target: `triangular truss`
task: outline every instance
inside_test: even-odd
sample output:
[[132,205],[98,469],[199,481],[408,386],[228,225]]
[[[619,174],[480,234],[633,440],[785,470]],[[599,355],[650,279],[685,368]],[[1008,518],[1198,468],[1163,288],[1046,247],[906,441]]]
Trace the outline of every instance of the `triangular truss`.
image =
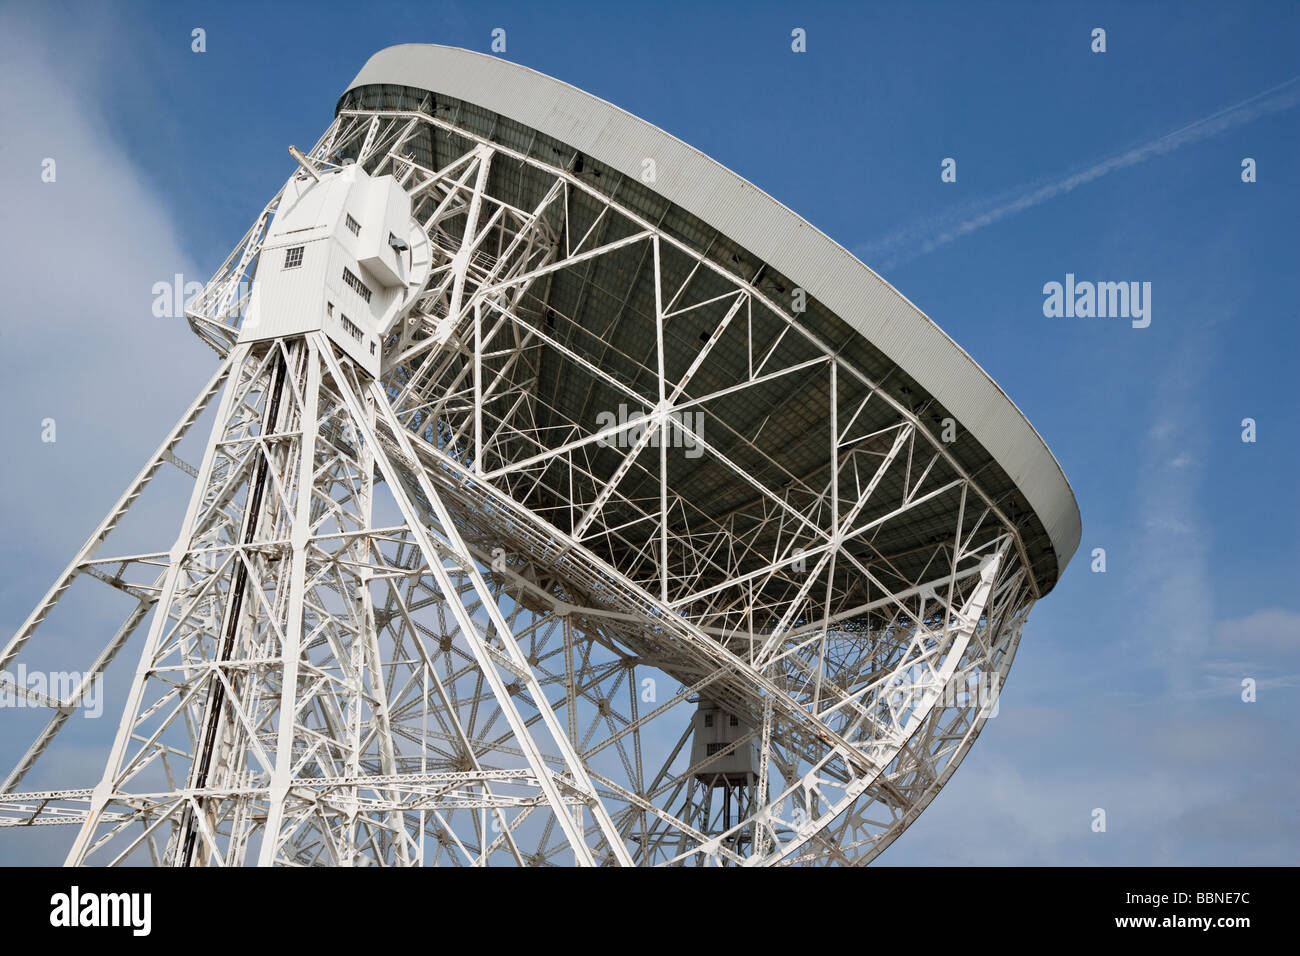
[[[948,779],[988,718],[1035,595],[1020,525],[908,408],[780,305],[757,271],[737,276],[562,165],[505,147],[435,112],[430,101],[399,109],[347,103],[311,157],[346,157],[399,179],[433,244],[432,275],[386,343],[380,380],[358,371],[322,332],[240,343],[239,324],[277,197],[187,312],[191,327],[222,357],[218,370],[0,656],[0,672],[27,658],[38,628],[78,579],[104,581],[134,603],[76,688],[35,702],[49,718],[0,788],[0,828],[67,824],[77,830],[68,863],[184,865],[695,865],[858,864],[874,858],[916,817]],[[135,634],[143,647],[105,770],[81,789],[21,790],[81,700]],[[163,466],[176,466],[194,482],[179,536],[169,550],[103,558],[99,550]],[[177,446],[206,412],[216,420],[198,465],[177,458]],[[727,736],[705,746],[702,734],[710,707],[729,722]],[[774,387],[800,407],[767,408]]]

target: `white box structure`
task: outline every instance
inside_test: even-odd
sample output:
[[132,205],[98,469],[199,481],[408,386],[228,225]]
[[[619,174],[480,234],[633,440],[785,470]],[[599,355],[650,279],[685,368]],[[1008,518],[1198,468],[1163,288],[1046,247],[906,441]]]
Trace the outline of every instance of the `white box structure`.
[[371,177],[357,164],[318,171],[302,169],[288,180],[264,244],[240,341],[260,341],[321,330],[373,377],[379,374],[382,342],[412,290],[420,288],[428,272],[427,238],[411,216],[411,199],[391,175]]

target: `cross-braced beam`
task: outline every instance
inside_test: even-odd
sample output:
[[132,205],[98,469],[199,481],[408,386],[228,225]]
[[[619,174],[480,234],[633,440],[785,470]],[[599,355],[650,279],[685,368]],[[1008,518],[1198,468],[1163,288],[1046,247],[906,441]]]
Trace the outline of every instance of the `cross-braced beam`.
[[[935,796],[988,720],[1037,592],[1014,499],[992,493],[937,434],[925,403],[909,404],[776,294],[764,276],[675,233],[579,169],[578,155],[549,157],[504,145],[429,101],[380,110],[354,96],[310,154],[315,161],[353,161],[401,183],[433,248],[431,274],[384,343],[381,375],[372,380],[319,332],[240,344],[239,332],[277,196],[186,314],[193,329],[223,357],[221,367],[82,551],[2,652],[0,670],[22,659],[39,627],[74,581],[107,582],[136,603],[86,673],[99,676],[135,632],[145,631],[138,665],[102,776],[69,789],[17,792],[78,705],[85,685],[56,700],[14,687],[52,715],[0,792],[0,826],[76,826],[69,862],[187,865],[856,865],[874,859]],[[179,464],[194,484],[178,540],[151,553],[104,559],[97,551],[163,463]],[[184,467],[175,446],[220,391],[222,399],[201,464]],[[728,732],[706,746],[704,721],[718,717]]]

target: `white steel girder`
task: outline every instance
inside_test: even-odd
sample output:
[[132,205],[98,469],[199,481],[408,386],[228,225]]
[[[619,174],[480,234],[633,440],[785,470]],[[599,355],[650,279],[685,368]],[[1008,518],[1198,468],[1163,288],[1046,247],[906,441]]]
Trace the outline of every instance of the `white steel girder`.
[[[0,789],[0,826],[77,825],[68,863],[424,865],[860,864],[876,857],[934,797],[982,728],[1036,594],[1017,525],[906,408],[759,289],[564,169],[486,140],[429,111],[344,110],[310,155],[323,162],[343,152],[402,183],[436,250],[431,278],[386,344],[380,381],[361,373],[320,333],[236,346],[239,322],[277,196],[186,314],[193,329],[223,357],[219,370],[0,656],[0,671],[12,664],[75,579],[99,577],[138,600],[86,675],[99,675],[142,622],[150,622],[117,737],[94,788],[15,792],[81,699],[50,700],[51,720]],[[784,468],[758,429],[745,430],[721,410],[775,384],[824,396],[825,467],[805,475]],[[179,537],[169,551],[102,560],[96,551],[165,462],[189,471],[195,483]],[[679,489],[683,444],[753,494],[747,506],[714,516]],[[567,380],[605,391],[630,409],[613,424],[571,418],[554,389]],[[703,700],[739,718],[736,739],[696,761],[691,755],[692,714]],[[185,468],[174,448],[224,384],[225,390],[201,465]],[[529,209],[510,203],[492,184],[499,163],[549,177]],[[409,146],[430,129],[464,140],[466,150],[436,170],[418,163]],[[598,284],[599,267],[613,260],[650,288],[645,307]],[[913,521],[933,524],[921,561],[884,544]],[[553,281],[580,277],[578,302],[564,315],[549,298]],[[750,746],[756,761],[743,780],[710,769]],[[645,354],[618,352],[614,332],[641,322]],[[683,359],[681,350],[683,322],[705,327]],[[577,197],[600,208],[582,220],[572,212]],[[894,420],[866,425],[881,406]]]

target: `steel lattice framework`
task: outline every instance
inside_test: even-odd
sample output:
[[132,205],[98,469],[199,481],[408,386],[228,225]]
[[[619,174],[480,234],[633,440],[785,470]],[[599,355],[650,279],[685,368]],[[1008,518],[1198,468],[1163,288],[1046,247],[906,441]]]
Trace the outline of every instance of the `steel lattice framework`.
[[[580,153],[542,157],[482,133],[446,104],[349,94],[309,159],[323,167],[351,161],[401,183],[431,244],[430,278],[384,346],[379,379],[360,370],[321,332],[248,343],[238,333],[277,196],[186,313],[192,329],[221,356],[218,370],[0,656],[0,671],[13,666],[73,581],[106,582],[136,602],[68,698],[44,700],[50,721],[0,787],[0,826],[71,825],[70,864],[241,865],[681,865],[864,864],[877,856],[928,806],[979,734],[1016,651],[1028,610],[1042,592],[1024,516],[936,435],[927,403],[910,403],[759,280],[584,174]],[[97,785],[31,793],[20,786],[94,681],[137,631],[144,642],[116,738]],[[176,466],[194,485],[177,540],[155,553],[101,557],[100,548],[163,466]],[[205,411],[215,420],[200,464],[190,467],[174,451]],[[693,747],[707,705],[734,727],[722,745]]]

